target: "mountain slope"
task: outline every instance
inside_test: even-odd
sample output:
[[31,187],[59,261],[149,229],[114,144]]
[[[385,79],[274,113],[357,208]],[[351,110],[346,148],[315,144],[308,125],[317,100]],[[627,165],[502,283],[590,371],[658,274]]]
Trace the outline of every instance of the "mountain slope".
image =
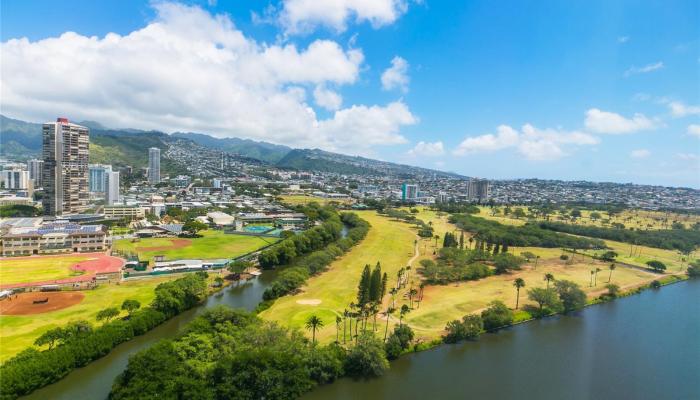
[[215,138],[206,134],[186,132],[176,132],[171,135],[174,137],[192,140],[194,142],[203,146],[228,152],[244,156],[271,163],[277,163],[289,153],[292,149],[286,146],[263,142],[259,142],[248,139],[230,138]]

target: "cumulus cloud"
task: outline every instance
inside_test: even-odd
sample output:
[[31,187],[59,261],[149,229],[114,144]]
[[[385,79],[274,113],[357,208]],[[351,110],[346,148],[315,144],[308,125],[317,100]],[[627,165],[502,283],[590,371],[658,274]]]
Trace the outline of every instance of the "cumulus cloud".
[[657,123],[642,114],[637,113],[631,118],[626,118],[618,113],[604,111],[594,108],[586,111],[585,124],[586,128],[595,133],[614,134],[620,134],[633,133],[638,131],[654,129],[657,127]]
[[634,158],[638,158],[640,158],[638,159],[650,157],[651,153],[649,150],[645,149],[638,149],[631,151],[630,156],[630,157]]
[[651,72],[659,70],[664,68],[664,63],[660,61],[655,63],[650,64],[640,67],[633,66],[624,72],[624,76],[627,77],[637,74],[642,74]]
[[414,148],[408,151],[408,155],[419,156],[439,156],[444,154],[444,146],[442,141],[432,142],[427,142],[421,141],[416,144]]
[[688,126],[687,130],[687,134],[693,136],[700,138],[700,125],[696,124],[692,124]]
[[537,161],[556,160],[569,154],[563,147],[573,147],[599,144],[599,139],[584,132],[573,131],[569,132],[555,129],[540,129],[526,123],[519,131],[507,125],[502,125],[497,128],[497,133],[465,138],[452,153],[458,156],[474,153],[489,152],[512,148],[527,159]]
[[338,32],[346,31],[348,22],[353,20],[357,23],[369,22],[375,28],[391,24],[407,11],[408,5],[406,0],[284,0],[280,10],[276,14],[276,19],[288,34],[306,33],[320,26],[330,28]]
[[669,110],[670,108],[671,114],[675,117],[684,117],[690,115],[695,115],[700,114],[700,105],[687,105],[682,102],[678,101],[672,101],[668,103]]
[[[154,3],[157,18],[142,28],[123,36],[111,33],[102,38],[67,32],[60,36],[32,42],[25,38],[8,40],[0,45],[0,104],[5,114],[31,120],[50,120],[61,114],[77,119],[97,120],[108,126],[177,131],[201,131],[221,137],[236,136],[302,147],[316,147],[332,150],[357,151],[372,146],[406,142],[399,132],[401,126],[415,123],[417,119],[401,101],[383,105],[357,105],[341,110],[341,96],[325,88],[354,84],[358,79],[365,58],[361,50],[343,47],[331,40],[315,40],[302,49],[293,44],[273,45],[259,43],[243,34],[226,15],[213,15],[200,8],[173,3]],[[336,111],[332,117],[320,120],[306,98],[312,89],[317,105]]]
[[339,109],[342,104],[342,96],[336,92],[328,89],[322,85],[317,85],[313,93],[316,104],[328,110],[333,111]]
[[409,65],[406,60],[396,55],[391,62],[391,66],[384,71],[381,76],[382,88],[385,90],[399,89],[403,92],[407,92],[409,83],[408,70]]

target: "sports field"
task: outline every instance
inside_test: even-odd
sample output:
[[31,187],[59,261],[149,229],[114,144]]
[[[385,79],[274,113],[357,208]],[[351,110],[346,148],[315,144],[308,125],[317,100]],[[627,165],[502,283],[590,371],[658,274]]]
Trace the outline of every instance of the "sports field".
[[414,241],[416,237],[414,229],[406,223],[390,220],[377,214],[373,211],[360,211],[356,213],[372,225],[365,239],[342,257],[331,264],[329,270],[317,276],[310,278],[299,294],[279,298],[272,307],[260,314],[263,318],[280,322],[284,325],[302,329],[307,318],[314,313],[324,321],[325,325],[316,335],[321,341],[330,341],[335,339],[335,318],[356,299],[357,286],[365,263],[373,266],[379,261],[382,266],[382,271],[388,273],[390,283],[395,283],[398,269],[405,266],[414,255]]
[[[85,296],[64,309],[26,315],[0,315],[0,363],[33,344],[34,340],[46,331],[57,326],[63,326],[73,320],[84,319],[97,324],[95,317],[98,311],[108,307],[115,307],[120,308],[122,303],[125,299],[136,299],[144,306],[148,305],[154,297],[154,287],[164,281],[177,278],[177,276],[172,276],[124,282],[118,285],[113,284],[101,285],[96,289],[77,292],[59,292],[62,297],[65,293],[75,296]],[[0,310],[10,306],[10,299],[0,300],[2,304]],[[45,297],[33,293],[30,296]],[[57,293],[47,294],[53,296],[60,295]],[[51,299],[48,305],[55,304]],[[13,299],[12,303],[21,299]],[[42,304],[36,307],[44,307]]]
[[100,253],[85,253],[78,255],[56,255],[0,258],[0,288],[8,288],[26,286],[30,284],[38,285],[43,284],[66,283],[91,280],[93,275],[97,272],[118,272],[123,265],[123,260]]
[[167,260],[186,259],[202,259],[233,258],[256,250],[269,244],[275,243],[278,239],[274,238],[264,238],[253,236],[226,234],[222,231],[212,230],[200,231],[202,237],[190,239],[178,238],[148,238],[135,241],[131,239],[124,239],[115,241],[114,246],[118,251],[136,254],[142,260],[152,261],[154,256],[163,255]]

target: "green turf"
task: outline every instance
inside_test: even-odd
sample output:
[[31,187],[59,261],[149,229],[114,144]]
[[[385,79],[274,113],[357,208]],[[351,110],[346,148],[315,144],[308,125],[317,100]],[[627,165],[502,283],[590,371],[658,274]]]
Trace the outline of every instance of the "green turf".
[[115,249],[137,254],[141,260],[152,260],[154,256],[161,255],[165,256],[166,260],[187,259],[200,259],[233,258],[256,250],[269,244],[275,243],[278,239],[274,238],[264,238],[253,236],[226,234],[222,231],[212,230],[201,231],[202,238],[189,239],[190,245],[184,247],[162,250],[148,251],[143,249],[153,247],[172,246],[172,241],[182,239],[158,238],[150,238],[133,241],[129,239],[118,240],[114,244]]
[[177,276],[171,276],[132,281],[119,284],[104,284],[93,290],[84,291],[85,297],[81,303],[65,309],[39,314],[20,316],[0,316],[0,362],[5,360],[33,344],[34,340],[46,331],[54,327],[63,326],[72,320],[84,319],[97,324],[95,317],[98,311],[108,307],[121,307],[122,302],[126,299],[136,299],[144,306],[149,304],[155,296],[154,291],[155,286],[164,281],[177,278]]
[[[359,211],[358,214],[372,225],[367,237],[353,248],[345,255],[332,263],[328,271],[311,278],[298,294],[278,299],[273,306],[260,314],[263,318],[276,321],[288,326],[302,329],[308,316],[315,314],[323,320],[326,325],[316,335],[320,340],[329,341],[335,339],[335,319],[356,297],[357,284],[365,264],[375,265],[380,260],[384,272],[388,273],[392,285],[395,281],[398,269],[405,266],[409,259],[414,255],[413,244],[416,237],[414,230],[410,225],[378,216],[374,211]],[[314,302],[320,300],[320,304],[300,304],[304,302]]]
[[60,279],[83,274],[82,272],[72,270],[71,267],[83,261],[90,259],[90,256],[68,255],[70,256],[45,256],[14,258],[10,257],[0,258],[0,284],[8,284],[32,282],[37,282]]

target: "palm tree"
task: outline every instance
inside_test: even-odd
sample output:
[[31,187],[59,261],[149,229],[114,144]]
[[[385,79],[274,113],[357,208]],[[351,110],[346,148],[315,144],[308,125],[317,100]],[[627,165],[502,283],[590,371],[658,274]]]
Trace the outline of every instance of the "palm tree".
[[516,307],[514,308],[518,309],[519,305],[519,292],[522,287],[525,287],[525,282],[522,278],[518,278],[514,281],[513,285],[516,289]]
[[385,332],[384,336],[384,340],[385,342],[387,337],[388,331],[388,326],[391,315],[394,311],[394,308],[392,307],[388,307],[384,314],[385,314],[386,320]]
[[346,329],[347,325],[346,323],[348,319],[349,313],[347,309],[344,309],[343,315],[344,323],[343,321],[344,333],[344,344],[346,341]]
[[611,263],[609,267],[610,272],[609,276],[608,283],[611,281],[611,277],[613,272],[616,268],[616,267],[615,263]]
[[312,343],[315,343],[315,336],[316,330],[322,328],[324,325],[323,321],[318,317],[315,315],[311,315],[307,320],[305,325],[307,330],[312,330]]
[[536,255],[534,269],[536,270],[537,265],[538,263],[538,259],[539,261],[540,257],[539,255]]
[[603,270],[600,270],[602,269],[596,267],[595,272],[594,283],[595,281],[594,286],[597,286],[597,273]]
[[591,279],[589,287],[590,285],[592,288],[593,284],[593,277],[595,273],[595,271],[593,270],[590,271],[591,275]]
[[336,316],[336,332],[337,330],[336,339],[336,343],[339,343],[339,331],[340,323],[342,322],[342,318],[340,316]]
[[474,241],[473,237],[470,236],[468,240],[469,244],[469,248],[471,251],[473,241]]
[[406,313],[410,312],[410,308],[407,306],[409,305],[403,304],[400,310],[400,322],[399,326],[402,326],[402,320]]
[[435,242],[435,246],[437,249],[437,243],[440,238],[440,236],[438,235],[434,235]]
[[403,281],[405,282],[404,285],[405,287],[405,283],[406,283],[410,280],[410,276],[411,266],[409,265],[410,266],[406,266],[405,269],[407,273],[406,275],[406,279]]
[[401,286],[401,279],[404,272],[404,268],[402,266],[397,272],[397,288],[400,288]]
[[392,308],[395,308],[395,295],[396,295],[398,291],[396,288],[392,288],[390,291],[391,298],[392,304]]
[[418,292],[417,290],[412,288],[412,290],[411,288],[408,294],[409,294],[410,308],[412,308],[413,300],[415,296],[416,296]]
[[549,287],[550,282],[555,280],[554,275],[550,273],[546,273],[544,276],[544,279],[547,283],[547,290]]

